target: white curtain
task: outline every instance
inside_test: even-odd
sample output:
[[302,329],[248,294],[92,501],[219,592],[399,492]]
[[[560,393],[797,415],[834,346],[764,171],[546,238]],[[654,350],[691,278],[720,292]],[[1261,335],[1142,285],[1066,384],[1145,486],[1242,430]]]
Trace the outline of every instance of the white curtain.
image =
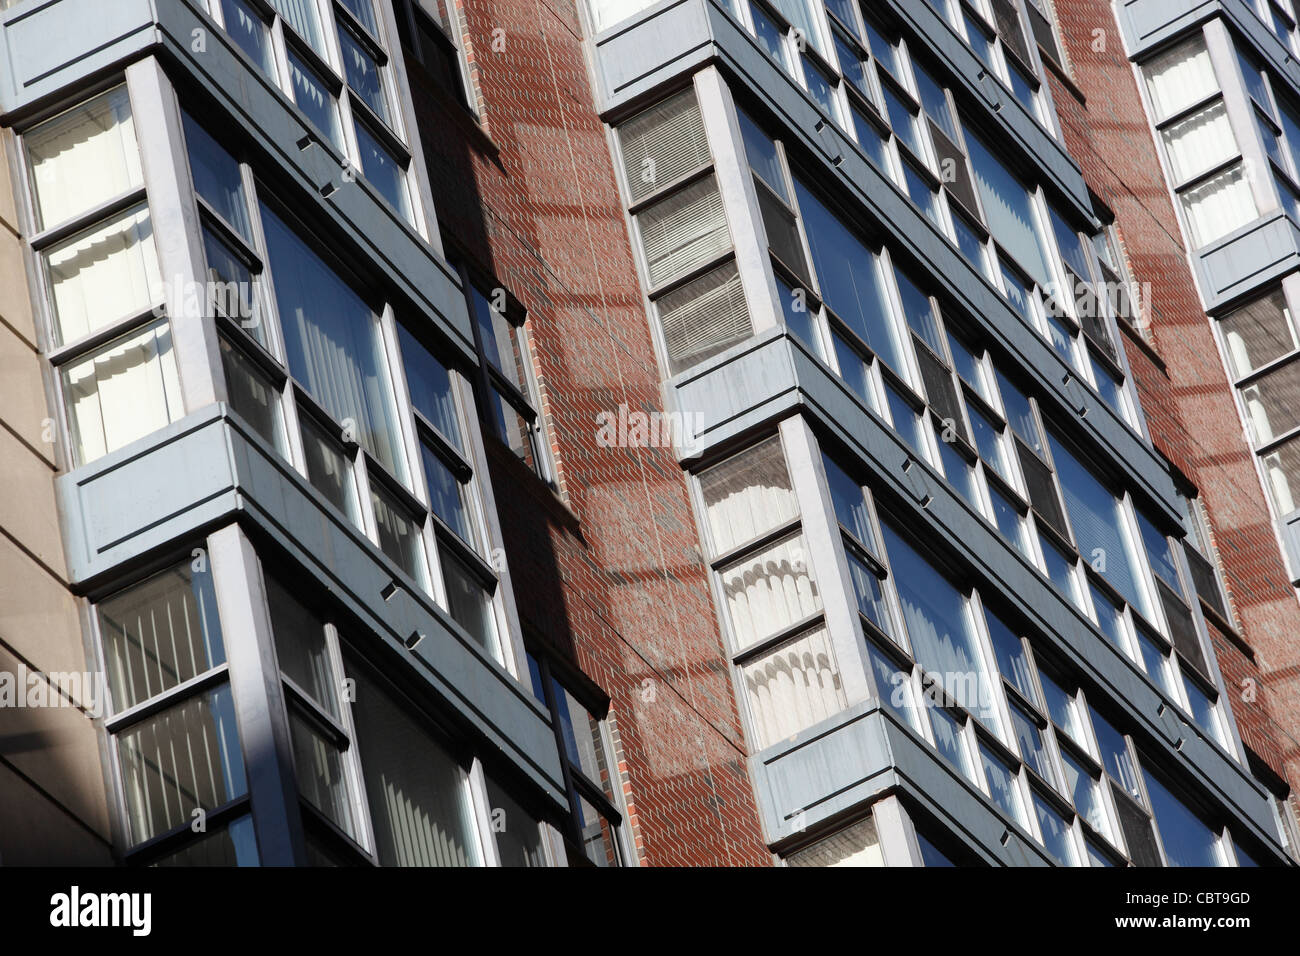
[[171,348],[169,325],[164,320],[113,344],[93,356],[70,365],[63,372],[65,400],[69,410],[77,462],[84,464],[170,423],[183,414],[179,384]]
[[1225,104],[1221,100],[1162,130],[1162,135],[1175,181],[1179,183],[1187,181],[1195,175],[1217,166],[1238,153],[1238,147],[1229,122]]
[[821,609],[822,605],[816,584],[807,565],[807,551],[802,534],[795,534],[750,557],[737,562],[721,572],[724,591],[737,645],[737,651],[776,633]]
[[1198,35],[1154,59],[1144,67],[1148,89],[1157,120],[1162,120],[1219,90],[1209,55],[1202,36]]
[[43,228],[54,226],[142,183],[142,173],[127,93],[123,85],[34,129],[23,138],[30,157]]
[[1240,164],[1181,194],[1194,248],[1202,248],[1256,218],[1258,214],[1249,183]]
[[705,471],[699,479],[713,542],[713,554],[720,554],[751,540],[792,519],[798,514],[798,507],[787,470],[779,437],[773,437]]
[[53,293],[60,342],[71,342],[111,323],[148,308],[151,303],[162,299],[161,281],[149,212],[141,206],[47,253],[47,266]]
[[743,667],[742,672],[755,730],[754,748],[760,750],[786,739],[800,731],[843,710],[847,704],[837,664],[826,628],[820,625],[814,630],[794,638]]

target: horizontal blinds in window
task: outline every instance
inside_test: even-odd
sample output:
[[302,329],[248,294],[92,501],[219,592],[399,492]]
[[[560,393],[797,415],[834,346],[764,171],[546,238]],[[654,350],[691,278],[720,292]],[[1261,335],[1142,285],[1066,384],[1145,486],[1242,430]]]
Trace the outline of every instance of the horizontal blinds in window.
[[661,297],[656,303],[662,327],[671,375],[675,374],[722,351],[752,334],[752,326],[748,314],[737,268],[734,262],[729,262]]
[[730,243],[722,200],[714,178],[710,176],[692,184],[655,204],[637,217],[646,260],[650,286],[656,286],[685,274],[714,258],[729,248]]
[[703,125],[693,91],[688,90],[667,99],[619,126],[625,174],[631,199],[635,202],[710,162],[710,155]]

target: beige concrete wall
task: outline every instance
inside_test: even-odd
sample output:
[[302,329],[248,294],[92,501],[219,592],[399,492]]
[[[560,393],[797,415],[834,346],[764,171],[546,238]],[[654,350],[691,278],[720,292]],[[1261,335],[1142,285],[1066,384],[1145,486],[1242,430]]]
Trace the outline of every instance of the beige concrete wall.
[[[0,130],[0,676],[13,673],[25,704],[30,698],[23,672],[81,672],[88,671],[79,604],[69,591],[53,487],[56,464],[44,384],[23,257],[22,233],[10,177],[9,156],[15,148],[11,132]],[[111,864],[108,806],[96,729],[82,699],[65,700],[45,686],[37,694],[53,706],[11,706],[0,683],[0,864]]]

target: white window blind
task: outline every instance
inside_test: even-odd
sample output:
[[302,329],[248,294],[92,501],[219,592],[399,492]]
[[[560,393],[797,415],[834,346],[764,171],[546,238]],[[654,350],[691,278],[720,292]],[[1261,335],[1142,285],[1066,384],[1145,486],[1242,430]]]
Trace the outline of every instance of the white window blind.
[[736,642],[735,650],[741,650],[777,633],[820,610],[822,606],[821,598],[808,566],[807,548],[801,534],[796,533],[782,539],[758,553],[735,562],[721,571],[724,595]]
[[49,228],[142,184],[142,170],[126,88],[122,85],[29,131],[23,138],[31,165],[37,197],[37,207],[42,227]]
[[722,201],[715,178],[711,175],[665,198],[638,215],[637,219],[646,259],[649,283],[653,287],[685,274],[726,251],[731,246]]
[[1201,248],[1255,219],[1258,213],[1250,186],[1242,166],[1238,165],[1183,193],[1180,197],[1184,208],[1194,248]]
[[656,306],[662,327],[671,375],[675,374],[702,361],[749,337],[752,329],[736,264],[732,260],[656,300]]
[[1175,181],[1180,183],[1219,165],[1239,152],[1229,121],[1225,104],[1220,100],[1163,129],[1162,136]]
[[162,299],[162,287],[149,212],[141,205],[50,250],[45,257],[55,307],[56,331],[60,343],[71,342],[111,323],[148,309],[151,304]]
[[1229,360],[1235,375],[1240,377],[1300,347],[1283,292],[1279,290],[1240,308],[1221,319],[1221,325]]
[[884,866],[884,860],[873,818],[866,818],[787,858],[787,865],[793,867],[839,867]]
[[165,319],[110,344],[96,352],[63,368],[62,377],[75,459],[80,464],[101,456],[174,421],[183,414],[179,382],[172,352],[169,328]]
[[705,133],[693,90],[688,89],[661,102],[632,118],[618,127],[625,173],[632,201],[636,202],[660,188],[709,163],[711,158]]

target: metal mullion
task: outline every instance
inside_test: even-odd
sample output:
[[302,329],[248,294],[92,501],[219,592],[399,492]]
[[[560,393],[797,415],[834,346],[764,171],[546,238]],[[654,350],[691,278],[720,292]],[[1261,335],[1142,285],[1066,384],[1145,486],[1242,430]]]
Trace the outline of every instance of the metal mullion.
[[156,321],[167,321],[166,313],[159,315],[159,304],[127,315],[76,340],[49,350],[45,356],[52,366],[56,368],[66,365],[80,357],[88,354],[137,328],[142,329]]
[[891,315],[887,318],[893,323],[899,339],[899,344],[907,370],[893,370],[899,374],[905,384],[915,392],[917,387],[911,383],[922,383],[919,364],[913,347],[911,330],[896,282],[895,269],[888,245],[881,247],[880,252],[875,254],[875,263]]
[[159,713],[186,698],[199,696],[203,692],[226,678],[229,670],[228,664],[222,663],[142,702],[104,719],[105,731],[116,736],[131,726]]
[[493,824],[491,802],[486,789],[486,779],[481,760],[477,757],[473,757],[463,785],[468,791],[470,809],[475,822],[473,828],[479,847],[479,859],[482,866],[489,867],[502,867]]
[[345,86],[343,97],[348,100],[353,120],[363,126],[391,152],[404,169],[409,167],[411,156],[410,149],[405,143],[390,127],[388,122],[378,115],[370,105],[350,86]]
[[264,266],[263,259],[249,239],[244,237],[217,212],[205,198],[195,193],[195,197],[200,214],[200,222],[203,229],[213,231],[216,237],[244,262],[254,276],[260,275]]
[[819,623],[823,622],[825,617],[824,610],[819,610],[803,617],[773,634],[732,653],[731,658],[732,665],[742,667],[769,652],[783,643],[805,632],[813,629]]
[[288,363],[274,290],[273,269],[270,259],[262,218],[262,204],[259,198],[256,179],[250,164],[240,163],[241,184],[245,207],[249,217],[251,235],[249,241],[254,251],[260,259],[261,267],[254,277],[254,288],[258,303],[258,313],[266,333],[267,351],[288,368]]
[[143,182],[138,186],[128,189],[63,222],[35,233],[29,238],[28,243],[34,253],[41,255],[51,247],[90,229],[138,204],[143,204],[148,210],[147,191]]
[[[140,843],[129,846],[123,853],[123,862],[132,866],[136,861],[153,857],[160,859],[168,855],[169,851],[179,850],[189,845],[200,842],[203,836],[193,839],[196,832],[206,833],[207,829],[200,831],[193,831],[193,820],[183,822],[160,834]],[[251,798],[247,792],[214,808],[202,810],[205,827],[219,827],[246,813],[251,813]]]
[[353,685],[347,681],[342,654],[342,640],[337,626],[328,622],[325,627],[325,642],[331,670],[335,678],[341,685],[334,688],[339,700],[340,718],[348,744],[342,757],[349,770],[349,794],[352,800],[357,833],[356,842],[374,856],[376,845],[364,782],[363,770],[348,690]]
[[297,798],[299,808],[305,823],[304,830],[310,832],[312,827],[325,831],[327,838],[343,848],[352,855],[361,857],[372,866],[378,867],[379,863],[375,852],[364,845],[354,836],[347,833],[333,820],[299,792]]
[[763,550],[780,539],[785,537],[801,528],[801,516],[796,516],[749,540],[741,543],[713,557],[709,562],[709,567],[715,571]]
[[659,184],[656,180],[656,186],[655,190],[627,206],[627,210],[630,215],[635,217],[660,201],[713,173],[715,169],[715,165],[711,157],[708,162],[684,174],[665,184]]
[[[287,703],[309,712],[309,717],[317,722],[334,735],[336,744],[345,749],[350,745],[351,739],[346,728],[342,723],[340,718],[333,715],[310,694],[301,687],[286,673],[280,670],[279,677],[289,693]],[[342,688],[335,687],[331,689],[337,694]]]

